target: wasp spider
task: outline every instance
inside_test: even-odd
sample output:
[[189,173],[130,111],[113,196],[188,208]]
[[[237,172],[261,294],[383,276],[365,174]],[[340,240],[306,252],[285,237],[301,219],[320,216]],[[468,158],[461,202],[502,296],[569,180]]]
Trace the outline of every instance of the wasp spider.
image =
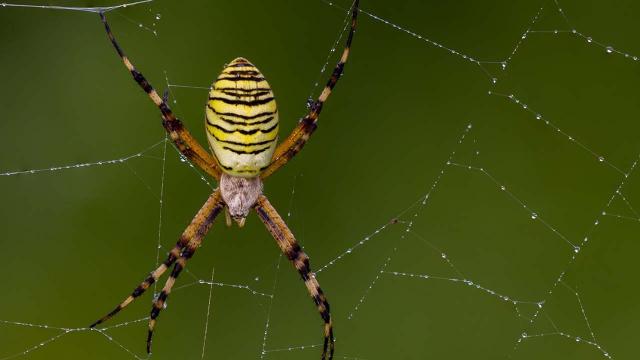
[[311,271],[308,257],[299,246],[291,231],[263,193],[263,181],[294,157],[303,147],[317,126],[318,118],[324,104],[340,77],[348,57],[355,30],[359,0],[353,2],[351,26],[343,53],[323,91],[290,135],[276,147],[278,127],[278,114],[273,92],[261,72],[245,58],[237,58],[227,65],[212,86],[206,106],[206,131],[212,154],[205,150],[193,137],[141,73],[137,70],[116,41],[104,15],[100,14],[110,41],[135,80],[160,110],[164,126],[174,144],[185,157],[219,181],[219,187],[210,196],[184,231],[164,262],[156,269],[121,303],[112,311],[90,326],[94,327],[108,320],[146,291],[170,266],[174,267],[162,290],[154,302],[150,315],[147,339],[147,352],[151,351],[152,334],[158,317],[177,278],[197,249],[218,215],[225,209],[227,225],[231,226],[232,218],[241,228],[251,208],[256,212],[281,249],[299,273],[324,322],[324,339],[322,359],[333,358],[334,340],[329,304],[314,275]]

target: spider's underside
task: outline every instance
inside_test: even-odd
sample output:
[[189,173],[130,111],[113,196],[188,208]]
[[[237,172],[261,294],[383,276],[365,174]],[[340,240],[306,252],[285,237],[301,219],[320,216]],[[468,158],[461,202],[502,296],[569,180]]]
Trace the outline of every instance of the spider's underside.
[[150,315],[146,352],[150,352],[153,332],[157,319],[177,278],[197,249],[218,215],[226,209],[228,226],[234,219],[241,227],[250,210],[254,209],[283,252],[298,271],[324,322],[324,341],[322,359],[333,359],[334,349],[334,340],[331,314],[327,300],[310,268],[308,256],[304,253],[284,221],[262,193],[263,180],[279,169],[299,152],[316,128],[318,118],[324,104],[340,77],[349,54],[357,19],[359,0],[353,2],[351,26],[343,53],[323,91],[290,135],[276,147],[278,126],[278,114],[272,90],[259,70],[244,58],[237,58],[227,65],[212,86],[206,108],[206,123],[207,137],[213,154],[207,151],[196,141],[170,109],[165,99],[161,98],[145,78],[133,65],[114,38],[104,14],[100,13],[107,34],[118,54],[133,77],[159,109],[162,114],[163,125],[178,150],[187,158],[218,181],[220,186],[210,196],[184,231],[164,262],[157,267],[125,300],[109,313],[90,326],[94,327],[108,320],[142,294],[172,266],[172,270],[162,290],[154,302]]

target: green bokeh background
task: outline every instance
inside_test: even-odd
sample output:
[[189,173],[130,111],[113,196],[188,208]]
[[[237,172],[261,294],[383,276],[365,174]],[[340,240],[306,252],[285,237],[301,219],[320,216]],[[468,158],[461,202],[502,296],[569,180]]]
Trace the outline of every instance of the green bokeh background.
[[[637,219],[640,208],[640,172],[628,172],[640,152],[638,130],[640,63],[631,57],[640,53],[637,1],[560,1],[569,25],[551,1],[400,1],[362,0],[363,9],[447,47],[442,48],[362,14],[346,74],[323,111],[319,129],[302,153],[266,183],[265,192],[289,223],[317,270],[360,241],[369,239],[317,275],[333,307],[339,359],[603,359],[606,351],[615,359],[636,359],[640,318],[640,292],[637,287],[640,221],[608,215],[615,214]],[[164,187],[160,241],[164,248],[171,246],[212,189],[168,146],[163,178],[162,144],[123,163],[0,177],[0,217],[3,287],[0,297],[0,320],[70,328],[86,326],[121,300],[156,264],[162,179]],[[157,111],[134,83],[111,48],[95,13],[0,7],[0,102],[3,112],[0,124],[0,173],[123,158],[165,139]],[[249,58],[265,74],[277,95],[283,137],[304,113],[307,96],[322,89],[313,85],[342,26],[349,0],[336,0],[333,7],[319,0],[158,1],[108,13],[114,32],[134,63],[160,91],[169,83],[206,88],[228,61],[240,55]],[[297,274],[283,258],[279,271],[278,249],[255,215],[241,232],[218,221],[176,286],[193,284],[175,291],[160,318],[154,342],[154,359],[201,359],[210,289],[212,295],[204,359],[260,359],[266,320],[270,318],[266,350],[305,346],[305,350],[267,352],[266,359],[318,359],[322,325]],[[96,332],[80,331],[67,334],[25,354],[20,353],[62,332],[58,330],[0,323],[0,359],[125,359],[144,356],[145,321],[107,331],[114,341]],[[173,107],[198,139],[205,143],[203,120],[207,89],[171,87]],[[536,30],[573,30],[632,55],[608,54],[603,47],[569,32],[529,33],[503,70],[499,63],[480,66],[445,48],[485,61],[501,61],[509,56],[542,5]],[[461,282],[394,276],[391,271],[469,280],[513,299],[535,302],[516,305]],[[109,324],[145,318],[153,295],[147,294]],[[196,284],[198,279],[210,280],[213,269],[215,282],[246,285],[274,299],[233,287]],[[46,3],[73,6],[108,5],[103,2],[62,1]],[[453,162],[483,168],[486,173],[445,163],[454,149]],[[514,95],[529,107],[492,94],[487,91]],[[577,291],[590,324],[585,321],[578,299],[569,287]],[[462,143],[457,142],[469,124],[473,124]],[[623,180],[623,196],[612,196]],[[546,301],[534,319],[538,301]],[[517,342],[523,332],[535,336]],[[569,243],[582,246],[577,255]]]

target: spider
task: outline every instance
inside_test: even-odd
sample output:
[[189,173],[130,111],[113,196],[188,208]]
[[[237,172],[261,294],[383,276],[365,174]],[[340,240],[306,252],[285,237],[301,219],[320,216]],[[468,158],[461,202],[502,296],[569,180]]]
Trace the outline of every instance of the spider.
[[324,337],[322,359],[333,359],[334,349],[334,336],[329,304],[310,267],[309,259],[299,245],[284,221],[262,192],[264,180],[293,158],[303,147],[316,128],[319,115],[325,102],[341,76],[348,57],[356,26],[359,4],[359,0],[355,0],[351,9],[351,26],[342,55],[321,94],[311,105],[308,112],[288,137],[276,147],[278,127],[278,113],[272,90],[260,71],[245,58],[237,58],[227,65],[212,86],[206,106],[206,133],[212,153],[206,151],[192,136],[168,106],[165,96],[161,98],[144,76],[136,69],[117,42],[103,12],[100,16],[112,45],[135,80],[160,110],[165,130],[181,154],[217,180],[220,186],[212,193],[184,231],[164,262],[157,267],[128,297],[109,313],[92,324],[92,328],[108,320],[140,296],[172,266],[172,270],[160,294],[154,299],[149,320],[146,348],[150,354],[153,332],[159,315],[164,306],[176,280],[207,234],[220,212],[225,211],[227,227],[234,221],[241,227],[252,208],[275,239],[277,244],[299,273],[324,322]]

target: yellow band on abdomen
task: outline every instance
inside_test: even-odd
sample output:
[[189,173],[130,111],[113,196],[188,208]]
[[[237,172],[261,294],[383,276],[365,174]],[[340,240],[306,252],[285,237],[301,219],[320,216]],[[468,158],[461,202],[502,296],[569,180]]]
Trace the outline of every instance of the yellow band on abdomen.
[[206,108],[206,127],[208,140],[215,155],[223,170],[230,175],[245,177],[253,177],[258,175],[270,162],[277,141],[278,125],[278,115],[274,95],[269,85],[260,71],[245,59],[237,58],[226,67],[212,86]]

